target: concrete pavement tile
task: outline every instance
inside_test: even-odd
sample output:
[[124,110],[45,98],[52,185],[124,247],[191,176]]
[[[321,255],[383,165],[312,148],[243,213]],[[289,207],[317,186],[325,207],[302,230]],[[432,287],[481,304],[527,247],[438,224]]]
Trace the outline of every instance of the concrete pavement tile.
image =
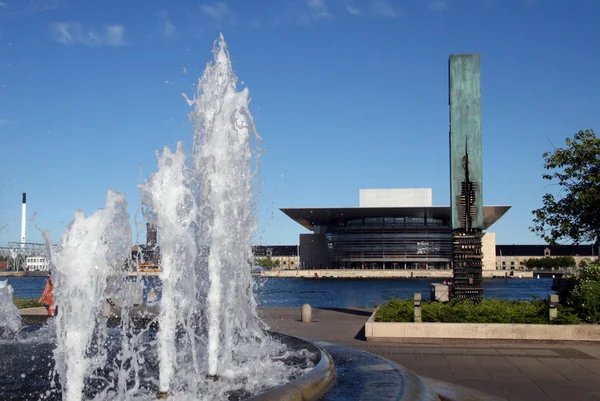
[[399,347],[379,345],[372,345],[363,343],[361,344],[355,342],[352,346],[361,348],[366,351],[376,353],[383,352],[396,354],[400,354],[415,355],[415,349],[408,347]]
[[504,397],[511,401],[554,401],[552,398],[533,383],[515,383],[510,382],[506,383],[499,383],[499,386],[504,393]]
[[583,367],[588,370],[597,375],[600,375],[600,360],[594,359],[568,359],[578,365]]
[[539,360],[545,364],[558,371],[569,380],[574,383],[575,387],[588,391],[600,391],[600,375],[594,373],[570,360],[550,358],[543,358]]
[[470,350],[467,348],[459,348],[455,347],[457,348],[433,348],[436,349],[440,354],[453,355],[464,355],[466,356],[471,355]]
[[456,384],[472,389],[484,392],[485,393],[497,396],[497,397],[506,398],[505,394],[502,390],[494,381],[490,380],[484,380],[461,378],[456,378]]
[[574,359],[572,358],[583,359],[596,359],[596,358],[581,351],[575,348],[571,347],[567,348],[555,348],[553,349],[560,357],[565,358]]
[[502,383],[533,383],[521,370],[504,357],[488,356],[478,356],[477,358],[479,362],[485,369],[490,376],[495,382]]
[[600,345],[594,345],[596,344],[592,345],[584,345],[576,346],[572,347],[575,348],[581,352],[593,357],[596,358],[600,359]]
[[458,348],[459,349],[451,348],[430,348],[416,347],[414,352],[417,354],[423,354],[446,355],[470,355],[469,351]]
[[574,401],[596,401],[599,399],[591,394],[581,390],[576,389],[566,390],[557,389],[555,390],[547,391],[552,400],[557,401],[573,400]]
[[504,348],[500,348],[496,350],[498,350],[499,354],[504,355],[511,355],[520,356],[518,355],[528,356],[530,355],[526,349]]
[[530,349],[526,351],[531,355],[534,356],[558,356],[560,355],[556,352],[552,350],[546,349]]
[[486,348],[488,349],[482,348],[471,348],[470,351],[471,355],[477,356],[478,355],[500,355],[499,351],[497,349],[491,348]]
[[486,369],[482,366],[477,357],[473,356],[465,356],[449,355],[445,357],[447,360],[453,375],[457,379],[488,380],[492,380]]
[[411,366],[406,366],[410,369],[414,371],[419,375],[430,377],[434,379],[445,381],[451,383],[455,383],[454,377],[446,359],[446,357],[437,355],[415,355],[415,361],[411,363]]
[[535,358],[529,357],[508,357],[506,358],[518,368],[538,386],[543,389],[549,388],[556,389],[571,388],[572,384],[567,378],[546,364]]

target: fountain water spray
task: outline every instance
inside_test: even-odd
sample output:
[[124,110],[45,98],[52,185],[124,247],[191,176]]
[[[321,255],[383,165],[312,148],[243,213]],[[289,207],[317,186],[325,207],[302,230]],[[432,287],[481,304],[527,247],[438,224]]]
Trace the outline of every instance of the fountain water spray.
[[[186,156],[183,150],[183,146],[180,141],[174,154],[166,146],[162,154],[158,154],[158,169],[145,184],[139,186],[142,194],[142,203],[152,211],[149,217],[158,231],[158,241],[160,248],[162,270],[160,277],[162,284],[162,296],[160,307],[158,341],[159,339],[159,392],[164,393],[168,392],[174,374],[176,361],[176,344],[175,333],[177,324],[184,322],[189,315],[195,313],[195,303],[190,301],[197,298],[195,280],[196,245],[192,229],[197,215],[197,211],[194,197],[186,178]],[[192,353],[193,365],[196,375],[200,374],[195,347],[187,351]]]
[[[200,212],[199,244],[209,250],[204,261],[208,271],[210,285],[207,298],[208,318],[208,376],[214,376],[232,368],[232,350],[236,349],[239,342],[259,342],[265,339],[257,323],[256,305],[252,290],[251,265],[252,255],[250,241],[257,224],[254,214],[254,201],[252,183],[253,176],[252,165],[254,154],[257,170],[260,138],[257,133],[249,109],[249,94],[247,88],[240,91],[236,90],[237,77],[233,71],[229,53],[222,33],[213,51],[214,62],[208,64],[198,85],[196,97],[191,103],[195,109],[189,114],[194,127],[194,175],[198,181],[198,205]],[[253,153],[252,140],[257,145]]]
[[7,281],[0,281],[0,338],[10,338],[17,334],[21,327],[21,318],[17,307],[13,302],[13,288],[9,285]]
[[[124,195],[108,191],[105,208],[87,217],[79,210],[66,230],[58,246],[51,246],[48,232],[44,232],[54,283],[54,299],[58,313],[49,326],[55,334],[39,349],[47,358],[34,365],[36,382],[51,363],[46,361],[54,341],[54,374],[39,397],[50,400],[106,400],[151,399],[160,396],[180,401],[195,400],[238,399],[258,394],[295,378],[313,366],[308,351],[287,346],[262,330],[264,326],[257,316],[251,273],[251,237],[256,227],[253,181],[258,170],[259,141],[249,109],[248,89],[239,91],[223,35],[214,46],[214,62],[209,63],[198,85],[190,117],[194,127],[193,153],[187,157],[180,142],[174,153],[167,147],[158,154],[158,170],[140,187],[143,213],[158,233],[157,241],[148,241],[149,248],[156,244],[162,270],[159,277],[162,287],[158,318],[136,298],[143,284],[138,275],[130,284],[131,226]],[[119,327],[107,329],[107,320],[101,316],[102,305],[108,297],[120,319]],[[62,391],[52,388],[57,374]]]
[[[80,210],[75,213],[74,219],[67,228],[58,247],[51,246],[48,232],[45,233],[51,264],[51,270],[55,287],[54,298],[57,306],[56,329],[55,370],[59,374],[63,391],[63,396],[66,401],[81,400],[83,396],[84,379],[90,375],[95,368],[102,366],[105,359],[102,348],[104,323],[100,318],[108,274],[120,272],[130,253],[131,247],[131,229],[124,196],[108,190],[105,208],[97,211],[88,217]],[[94,335],[98,348],[92,349]]]
[[[275,382],[284,380],[286,368],[279,362],[271,359],[285,348],[266,336],[259,326],[251,274],[252,255],[250,241],[257,224],[254,214],[254,191],[252,182],[258,169],[259,138],[249,108],[248,89],[236,90],[237,78],[233,71],[226,44],[222,35],[213,49],[214,61],[208,64],[199,82],[196,95],[189,103],[194,109],[189,115],[194,127],[193,153],[189,164],[180,142],[174,154],[166,147],[158,157],[158,170],[140,189],[147,216],[157,228],[161,258],[163,290],[160,306],[159,327],[159,391],[161,395],[178,393],[178,397],[193,394],[201,368],[213,382],[222,375],[234,386],[258,388],[261,380],[253,378],[254,372],[280,370],[271,376]],[[206,382],[200,391],[207,397],[216,397],[228,388],[226,384],[215,387]],[[180,351],[181,344],[176,338],[181,337],[178,328],[182,328],[187,339],[185,352]],[[183,359],[191,360],[192,364],[178,363]],[[174,376],[179,384],[174,385]]]

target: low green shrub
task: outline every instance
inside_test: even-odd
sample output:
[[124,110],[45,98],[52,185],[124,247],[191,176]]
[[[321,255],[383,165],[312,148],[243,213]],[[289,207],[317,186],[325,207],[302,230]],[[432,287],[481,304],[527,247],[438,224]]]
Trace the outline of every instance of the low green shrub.
[[23,309],[28,308],[39,307],[44,306],[35,299],[27,299],[13,298],[13,301],[15,305],[16,305],[18,309]]
[[[510,301],[487,299],[478,303],[458,300],[447,303],[435,302],[422,302],[422,322],[465,323],[510,323],[533,324],[549,324],[547,303],[543,300],[523,301]],[[414,308],[412,300],[390,299],[379,307],[375,316],[375,321],[382,322],[414,322]],[[571,308],[560,306],[558,314],[559,318],[554,320],[552,324],[569,324],[582,323]]]
[[576,277],[570,277],[567,285],[560,293],[561,304],[568,307],[577,314],[580,319],[588,323],[600,323],[600,265],[596,260],[586,264]]

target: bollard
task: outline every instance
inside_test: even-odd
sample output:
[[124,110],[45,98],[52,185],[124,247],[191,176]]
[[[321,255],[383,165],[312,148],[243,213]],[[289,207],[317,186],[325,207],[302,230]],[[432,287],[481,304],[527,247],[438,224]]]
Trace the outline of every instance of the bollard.
[[548,295],[549,317],[550,322],[551,321],[556,318],[558,314],[558,310],[559,296],[556,294],[549,294],[551,295]]
[[308,304],[303,304],[301,308],[301,319],[303,323],[310,323],[312,319],[312,309],[310,305]]
[[421,315],[421,293],[414,293],[414,322],[422,322]]

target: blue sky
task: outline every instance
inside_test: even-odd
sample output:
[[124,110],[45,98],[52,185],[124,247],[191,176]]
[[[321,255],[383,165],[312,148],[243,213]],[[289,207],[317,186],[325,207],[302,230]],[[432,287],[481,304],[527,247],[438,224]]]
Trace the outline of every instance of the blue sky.
[[279,211],[280,207],[358,206],[359,188],[432,187],[434,205],[449,205],[447,60],[450,53],[481,53],[482,73],[484,203],[512,205],[512,209],[492,228],[501,244],[542,243],[529,230],[532,209],[539,207],[547,185],[542,179],[542,152],[564,144],[564,138],[582,129],[600,129],[600,37],[597,24],[600,0],[310,0],[166,1],[0,0],[0,228],[0,244],[19,239],[21,192],[28,192],[28,241],[42,240],[36,228],[49,229],[54,240],[58,240],[78,207],[88,213],[104,206],[106,190],[126,192],[132,216],[140,200],[136,186],[156,170],[155,151],[183,140],[189,150],[192,136],[187,116],[190,109],[180,93],[192,94],[220,31],[224,33],[239,80],[250,89],[252,109],[265,152],[262,159],[258,243],[296,244],[302,228]]

